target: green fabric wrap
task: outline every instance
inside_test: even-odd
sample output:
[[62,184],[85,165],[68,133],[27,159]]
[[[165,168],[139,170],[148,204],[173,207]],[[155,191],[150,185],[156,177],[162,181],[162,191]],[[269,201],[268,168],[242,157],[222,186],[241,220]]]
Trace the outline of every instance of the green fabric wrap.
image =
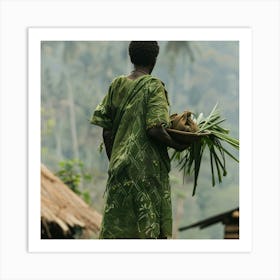
[[[169,116],[169,104],[166,89],[161,81],[149,75],[145,75],[135,80],[131,80],[124,76],[116,77],[110,86],[107,94],[95,110],[91,119],[91,123],[110,130],[115,131],[113,148],[109,165],[106,198],[100,238],[153,238],[170,237],[172,233],[172,220],[171,199],[169,179],[170,161],[166,146],[149,138],[147,134],[147,129],[160,125],[168,127],[170,123]],[[124,99],[128,100],[122,108]],[[132,94],[131,98],[127,97]]]

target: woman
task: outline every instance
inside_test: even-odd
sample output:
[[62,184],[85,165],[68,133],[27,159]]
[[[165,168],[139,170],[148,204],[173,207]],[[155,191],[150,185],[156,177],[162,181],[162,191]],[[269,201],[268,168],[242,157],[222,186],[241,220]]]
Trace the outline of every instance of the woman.
[[106,191],[106,201],[101,229],[100,238],[110,238],[114,239],[121,238],[142,238],[147,239],[168,238],[172,236],[172,220],[171,197],[169,181],[170,162],[167,151],[167,146],[181,151],[187,147],[176,143],[168,134],[165,129],[169,124],[169,106],[167,94],[163,83],[158,79],[151,76],[159,51],[159,47],[156,41],[132,41],[129,45],[129,55],[135,69],[127,76],[121,76],[114,79],[109,88],[108,93],[103,100],[97,107],[92,116],[91,123],[103,127],[103,137],[107,154],[110,161]]

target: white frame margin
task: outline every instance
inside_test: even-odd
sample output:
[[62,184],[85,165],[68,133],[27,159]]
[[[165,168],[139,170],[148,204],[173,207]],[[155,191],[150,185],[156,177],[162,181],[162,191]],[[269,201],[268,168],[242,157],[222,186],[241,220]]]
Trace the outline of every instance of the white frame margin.
[[[100,27],[96,28],[28,28],[28,35],[28,165],[28,243],[28,252],[93,252],[97,253],[104,252],[130,252],[153,252],[162,253],[166,252],[189,253],[198,252],[202,253],[213,252],[250,252],[252,248],[252,124],[252,108],[252,30],[246,27],[238,28],[214,28],[162,27]],[[41,162],[40,155],[41,151],[40,126],[41,66],[41,41],[49,41],[91,41],[156,40],[161,41],[172,40],[195,41],[239,41],[239,82],[240,122],[240,181],[239,185],[240,201],[240,240],[235,240],[127,240],[44,240],[40,238],[40,166]],[[246,118],[246,125],[242,120]]]

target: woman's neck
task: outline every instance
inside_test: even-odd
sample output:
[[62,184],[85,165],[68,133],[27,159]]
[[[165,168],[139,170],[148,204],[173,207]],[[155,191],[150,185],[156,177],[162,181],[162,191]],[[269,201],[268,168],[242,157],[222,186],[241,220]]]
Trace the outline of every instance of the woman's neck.
[[140,77],[140,76],[147,75],[151,74],[151,68],[147,67],[143,67],[135,66],[133,71],[132,71],[128,77],[130,79],[134,80]]
[[142,67],[136,66],[132,72],[137,73],[139,73],[147,75],[147,74],[151,74],[151,72],[152,72],[150,68],[146,67]]
[[149,73],[150,72],[140,69],[135,69],[131,72],[134,73],[139,73],[141,75],[148,75]]

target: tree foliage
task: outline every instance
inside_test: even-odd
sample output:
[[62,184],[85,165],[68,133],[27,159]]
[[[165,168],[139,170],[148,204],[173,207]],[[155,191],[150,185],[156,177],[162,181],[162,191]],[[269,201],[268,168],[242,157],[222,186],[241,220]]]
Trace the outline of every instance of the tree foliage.
[[56,174],[70,189],[83,198],[86,203],[90,204],[91,202],[90,194],[88,190],[82,190],[81,187],[83,180],[86,181],[91,181],[92,177],[90,174],[85,172],[84,165],[82,161],[75,159],[73,160],[68,160],[59,162],[60,169],[56,172]]

